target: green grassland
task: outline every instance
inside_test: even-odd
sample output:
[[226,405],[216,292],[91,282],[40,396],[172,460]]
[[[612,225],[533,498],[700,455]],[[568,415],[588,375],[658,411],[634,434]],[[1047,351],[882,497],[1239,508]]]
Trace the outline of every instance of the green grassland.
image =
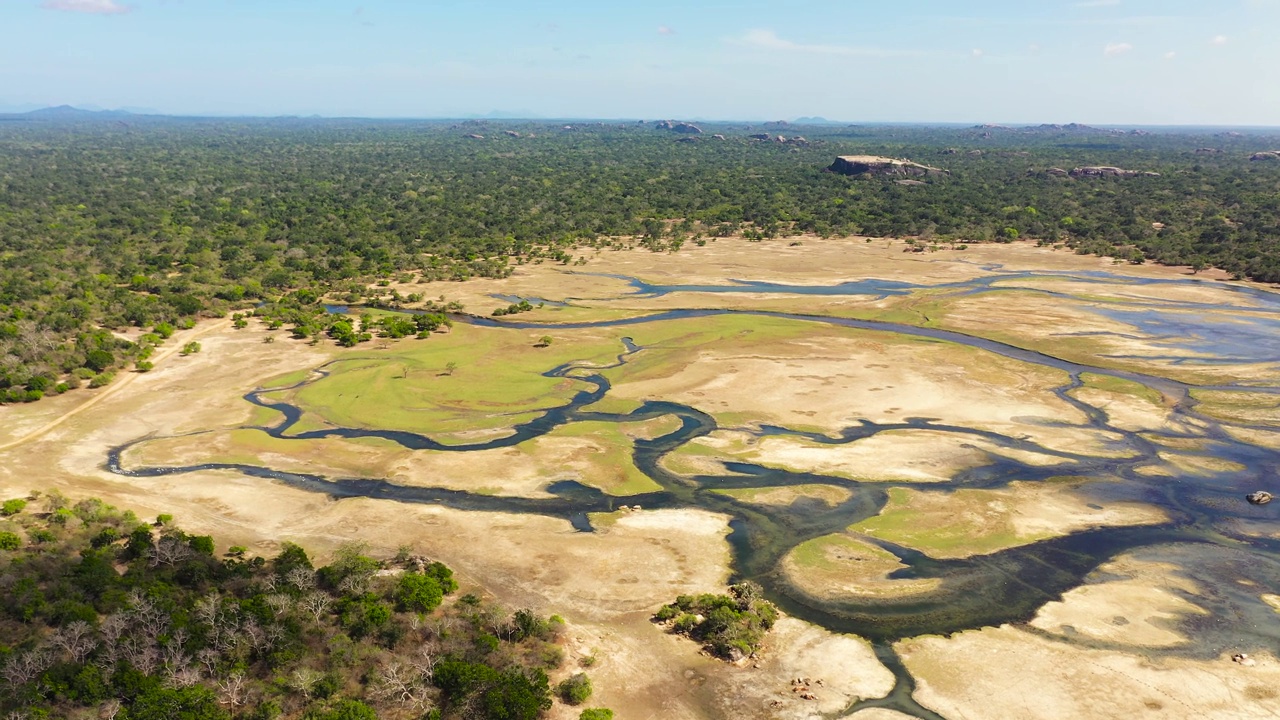
[[382,351],[363,350],[330,366],[331,375],[295,392],[294,403],[336,425],[420,432],[455,432],[512,426],[514,416],[563,405],[586,385],[572,379],[543,377],[545,371],[572,360],[606,364],[623,349],[619,341],[601,335],[577,332],[566,338],[564,332],[548,347],[535,347],[540,333],[461,325],[448,334],[436,335],[427,340],[403,340]]

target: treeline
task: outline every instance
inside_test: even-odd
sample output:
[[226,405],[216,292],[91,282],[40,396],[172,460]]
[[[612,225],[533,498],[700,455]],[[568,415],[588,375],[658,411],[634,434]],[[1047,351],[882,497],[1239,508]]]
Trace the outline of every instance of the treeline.
[[[796,233],[916,237],[927,243],[1038,240],[1129,260],[1221,267],[1241,277],[1280,282],[1280,160],[1250,162],[1251,151],[1280,148],[1277,137],[909,128],[804,128],[806,143],[750,140],[757,127],[706,127],[728,139],[701,138],[689,144],[647,125],[512,125],[470,128],[423,122],[188,120],[136,118],[123,122],[4,122],[0,132],[0,401],[29,400],[90,370],[96,376],[131,366],[145,350],[95,333],[102,328],[153,327],[295,299],[311,308],[322,298],[351,302],[386,302],[390,284],[505,276],[523,262],[578,262],[585,247],[643,246],[663,251],[734,234],[761,241]],[[921,185],[902,185],[892,178],[852,179],[824,171],[835,155],[867,153],[910,158],[951,172]],[[1114,165],[1159,176],[1075,179],[1047,172],[1082,165]],[[113,364],[101,371],[87,357],[95,349],[112,354]]]
[[551,707],[554,693],[577,705],[591,695],[590,680],[578,673],[553,688],[548,676],[563,666],[563,620],[522,610],[511,612],[472,593],[462,594],[450,568],[403,551],[394,560],[376,560],[357,545],[344,546],[330,564],[317,568],[302,546],[286,543],[275,558],[249,557],[241,546],[217,554],[214,538],[183,533],[165,514],[152,523],[93,499],[71,504],[57,492],[4,502],[0,515],[0,710],[9,718],[95,717],[122,720],[207,720],[295,718],[333,720],[480,718],[495,720],[533,720]]

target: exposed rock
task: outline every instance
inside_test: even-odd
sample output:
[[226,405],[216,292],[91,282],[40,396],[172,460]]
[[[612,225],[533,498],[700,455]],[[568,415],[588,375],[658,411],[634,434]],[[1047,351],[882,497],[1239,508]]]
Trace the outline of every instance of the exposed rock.
[[712,135],[713,139],[721,140],[725,140],[726,136],[722,134],[714,134],[716,135]]
[[767,129],[787,129],[791,125],[788,121],[782,120],[780,121],[766,122],[763,126]]
[[1046,171],[1048,175],[1054,176],[1065,177],[1069,176],[1069,172],[1064,169],[1055,167],[1051,167]]
[[1140,176],[1155,177],[1159,177],[1159,173],[1134,171],[1110,166],[1087,166],[1073,169],[1069,174],[1073,177],[1135,177]]
[[927,166],[907,160],[865,155],[839,156],[828,170],[850,176],[872,175],[927,176],[949,174],[948,171]]
[[481,140],[485,139],[483,135],[473,133],[466,135],[467,138]]
[[927,184],[919,180],[907,179],[900,179],[895,181],[896,184],[907,186],[918,186],[925,185]]
[[1261,152],[1255,153],[1249,158],[1252,161],[1280,160],[1280,151],[1265,151]]
[[974,157],[978,157],[983,155],[983,151],[974,149],[966,153],[969,156]]
[[698,142],[698,138],[690,136],[685,137],[677,138],[676,142],[685,143],[694,143]]
[[957,148],[947,148],[939,152],[940,154],[947,155],[954,155],[960,152]]
[[1194,152],[1201,155],[1212,154],[1219,154],[1223,152],[1223,150],[1216,148],[1197,148]]
[[753,134],[749,136],[752,139],[767,141],[772,139],[771,135],[761,133],[763,134]]
[[670,121],[671,120],[666,120],[658,122],[654,125],[655,129],[664,130],[681,133],[692,134],[702,134],[702,129],[697,126],[690,123]]
[[504,134],[511,137],[518,138],[522,137],[520,132],[509,130],[505,130]]
[[1264,491],[1257,491],[1246,496],[1249,503],[1260,506],[1268,504],[1273,500],[1273,496],[1270,492]]
[[796,136],[791,138],[791,142],[799,145],[806,146],[810,143],[805,137],[801,136]]
[[1251,667],[1256,665],[1256,661],[1254,659],[1243,653],[1237,653],[1232,656],[1232,661],[1245,667]]

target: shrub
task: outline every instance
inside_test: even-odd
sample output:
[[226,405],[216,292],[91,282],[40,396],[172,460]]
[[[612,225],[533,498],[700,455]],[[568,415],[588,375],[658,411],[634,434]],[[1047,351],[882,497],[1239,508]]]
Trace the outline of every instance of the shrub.
[[579,716],[579,720],[613,720],[614,714],[611,709],[603,708],[591,708],[582,711]]
[[557,693],[564,702],[573,705],[579,705],[586,701],[591,695],[593,691],[592,684],[588,676],[584,673],[578,673],[560,683],[557,687]]
[[20,536],[12,532],[4,531],[0,531],[0,550],[16,550],[20,548],[22,543]]
[[16,498],[5,501],[0,506],[0,515],[6,516],[12,516],[18,514],[26,507],[27,503],[26,499]]

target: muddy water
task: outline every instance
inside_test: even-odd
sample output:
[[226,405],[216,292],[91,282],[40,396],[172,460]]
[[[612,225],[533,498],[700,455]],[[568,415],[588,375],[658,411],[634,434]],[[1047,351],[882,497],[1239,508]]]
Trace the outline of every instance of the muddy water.
[[[1101,564],[1125,551],[1160,552],[1162,548],[1208,547],[1230,552],[1260,587],[1280,588],[1280,541],[1243,536],[1232,522],[1236,518],[1276,519],[1280,504],[1258,508],[1247,505],[1242,496],[1280,476],[1280,453],[1231,438],[1220,423],[1197,412],[1187,384],[1159,377],[1087,366],[960,333],[886,323],[758,311],[748,314],[903,334],[960,344],[1066,372],[1070,380],[1055,393],[1084,412],[1091,427],[1117,437],[1126,458],[1103,458],[1046,449],[1026,439],[916,417],[893,423],[859,422],[830,437],[766,425],[758,435],[789,435],[827,444],[851,443],[887,431],[913,428],[978,437],[1000,446],[1059,458],[1059,464],[1033,466],[1002,457],[955,475],[947,488],[998,488],[1013,482],[1069,475],[1119,478],[1122,495],[1165,508],[1172,521],[1162,525],[1091,530],[972,558],[943,561],[892,543],[876,541],[906,565],[892,577],[938,579],[938,589],[925,595],[854,602],[819,598],[791,584],[777,572],[782,557],[803,542],[837,532],[884,509],[888,487],[914,487],[913,483],[864,483],[841,478],[783,471],[744,463],[727,463],[724,474],[677,476],[661,467],[663,456],[718,428],[713,417],[695,408],[672,402],[648,402],[630,413],[599,413],[585,409],[608,395],[610,384],[600,368],[568,363],[543,374],[578,381],[584,386],[567,405],[550,409],[501,438],[464,445],[445,445],[424,434],[351,428],[292,432],[302,410],[287,403],[265,399],[266,389],[247,394],[246,401],[281,412],[281,422],[261,429],[276,438],[378,437],[421,452],[466,452],[514,446],[570,423],[591,421],[621,423],[675,416],[681,426],[659,438],[635,441],[633,463],[663,489],[624,500],[648,508],[697,508],[730,515],[735,578],[757,580],[787,613],[835,631],[857,634],[874,641],[877,654],[899,681],[891,695],[854,706],[888,707],[927,720],[940,717],[912,699],[914,682],[892,649],[893,641],[923,634],[943,634],[1030,619],[1041,606],[1077,586]],[[401,486],[381,479],[336,479],[249,465],[220,463],[173,467],[126,467],[123,452],[151,437],[112,450],[106,464],[112,472],[137,478],[227,469],[335,497],[367,497],[399,502],[436,504],[467,511],[531,513],[563,518],[581,531],[591,531],[588,513],[613,511],[619,500],[593,488],[569,480],[549,486],[550,498],[497,497],[452,490]],[[1132,380],[1164,394],[1188,430],[1135,433],[1112,426],[1105,412],[1070,396],[1084,372]],[[1213,657],[1224,647],[1280,651],[1280,626],[1274,613],[1248,593],[1227,594],[1206,605],[1212,616],[1195,621],[1215,631],[1196,635],[1203,640],[1166,653]],[[1160,461],[1152,436],[1208,443],[1198,454],[1238,463],[1244,470],[1154,478],[1135,472],[1140,466]],[[787,507],[760,506],[739,501],[714,490],[737,488],[768,488],[822,483],[849,490],[848,499],[834,506],[800,502]],[[730,313],[734,310],[669,311],[641,318],[555,325],[559,328],[616,327]],[[796,291],[792,287],[742,283],[730,290],[638,286],[641,292]],[[905,288],[875,280],[873,285],[850,283],[810,291],[896,293]],[[1208,356],[1223,330],[1179,336]],[[544,328],[536,323],[463,318],[465,322],[518,329]],[[643,350],[624,337],[614,368]],[[1266,294],[1249,296],[1266,311],[1280,311],[1280,300]],[[1234,359],[1255,346],[1272,347],[1265,342],[1225,343]],[[1279,315],[1249,322],[1251,331],[1280,321]],[[313,378],[278,392],[323,380],[323,367]],[[1280,393],[1280,387],[1250,388],[1253,392]],[[1230,621],[1247,616],[1254,621],[1237,627]],[[1107,503],[1106,490],[1097,490],[1096,503]],[[1183,303],[1159,312],[1183,311]]]

